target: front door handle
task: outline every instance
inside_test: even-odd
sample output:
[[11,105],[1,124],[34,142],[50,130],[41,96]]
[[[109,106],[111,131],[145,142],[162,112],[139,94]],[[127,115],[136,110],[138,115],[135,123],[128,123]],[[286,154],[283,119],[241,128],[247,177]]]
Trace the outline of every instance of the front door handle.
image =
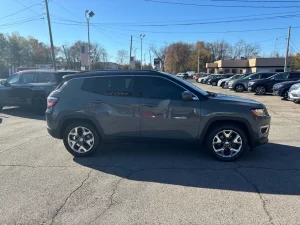
[[146,104],[142,104],[143,106],[148,107],[157,107],[157,104],[147,103]]

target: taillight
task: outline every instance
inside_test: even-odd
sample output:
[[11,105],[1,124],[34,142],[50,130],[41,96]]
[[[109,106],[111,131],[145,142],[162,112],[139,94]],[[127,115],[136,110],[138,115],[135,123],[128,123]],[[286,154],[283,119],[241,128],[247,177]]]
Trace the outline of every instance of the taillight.
[[55,106],[58,101],[58,98],[54,97],[48,97],[47,100],[47,105],[48,107],[52,107]]

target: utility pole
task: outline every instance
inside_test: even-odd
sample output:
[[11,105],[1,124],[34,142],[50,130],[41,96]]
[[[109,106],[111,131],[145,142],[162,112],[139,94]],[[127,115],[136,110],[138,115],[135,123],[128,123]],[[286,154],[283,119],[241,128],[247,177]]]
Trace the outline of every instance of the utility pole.
[[132,50],[132,36],[131,34],[130,48],[130,52],[129,65],[129,69],[131,69],[131,64]]
[[45,6],[47,15],[48,25],[50,40],[51,50],[52,58],[53,68],[55,72],[56,70],[56,61],[55,59],[54,48],[52,34],[51,25],[49,12],[48,5],[48,0],[44,0],[45,2]]
[[134,55],[136,61],[136,52],[137,48],[134,49]]
[[146,66],[146,54],[148,53],[144,53],[144,63]]
[[106,62],[105,57],[105,53],[103,53],[103,59],[104,69],[105,71]]
[[200,65],[200,50],[198,50],[198,68],[197,72],[199,75]]
[[289,26],[288,31],[287,46],[286,50],[285,63],[284,68],[284,72],[287,72],[287,63],[289,51],[290,37],[291,30],[291,26]]
[[64,52],[67,62],[67,66],[69,69],[69,60],[66,53],[65,46],[66,45],[62,45]]
[[[152,59],[151,54],[151,50],[149,48],[149,53],[150,61],[151,67],[152,65]],[[152,67],[152,68],[153,68],[154,67]]]
[[143,59],[142,54],[143,53],[142,50],[142,41],[145,36],[146,35],[142,34],[140,35],[141,41],[141,71],[143,68],[143,64],[142,66],[143,62],[142,64]]
[[91,47],[90,42],[90,22],[89,24],[90,18],[91,18],[95,15],[93,11],[85,10],[85,16],[87,21],[88,29],[88,66],[90,71],[91,69],[90,54],[90,45]]

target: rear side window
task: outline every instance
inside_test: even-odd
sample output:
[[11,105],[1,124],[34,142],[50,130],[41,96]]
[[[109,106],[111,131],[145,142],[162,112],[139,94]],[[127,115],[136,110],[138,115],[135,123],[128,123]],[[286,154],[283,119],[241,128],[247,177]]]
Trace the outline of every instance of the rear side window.
[[290,73],[290,78],[293,78],[291,79],[296,78],[300,78],[300,73]]
[[285,72],[283,73],[278,73],[275,77],[275,79],[279,79],[277,80],[283,79],[287,79],[288,75],[289,74]]
[[181,100],[182,93],[185,91],[184,89],[170,81],[162,78],[156,77],[137,77],[135,81],[135,89],[139,94],[139,96],[143,98],[154,99],[164,99],[177,100]]
[[112,76],[110,77],[104,77],[90,78],[86,78],[83,84],[82,89],[96,94],[108,96],[116,96],[120,97],[133,96],[133,77],[127,76],[118,76],[114,77]]
[[55,80],[54,73],[49,73],[45,72],[47,73],[39,73],[37,76],[37,83],[44,83],[55,82]]
[[267,78],[271,76],[272,75],[274,74],[271,73],[263,73],[265,74],[261,74],[261,79]]

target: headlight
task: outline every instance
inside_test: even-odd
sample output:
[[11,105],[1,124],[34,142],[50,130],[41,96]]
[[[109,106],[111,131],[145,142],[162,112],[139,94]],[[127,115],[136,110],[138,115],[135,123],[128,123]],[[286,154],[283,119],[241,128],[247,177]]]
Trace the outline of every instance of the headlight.
[[290,91],[296,90],[300,88],[300,85],[298,84],[294,85],[292,85],[289,90]]
[[229,81],[228,84],[231,85],[232,85],[234,81]]
[[254,115],[260,117],[264,116],[268,116],[269,115],[267,111],[267,109],[253,109],[251,110]]

